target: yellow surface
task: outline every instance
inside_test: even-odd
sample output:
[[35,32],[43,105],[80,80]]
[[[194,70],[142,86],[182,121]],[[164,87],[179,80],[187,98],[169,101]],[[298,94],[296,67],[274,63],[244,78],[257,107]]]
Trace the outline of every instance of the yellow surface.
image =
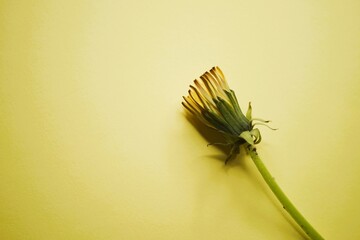
[[254,116],[273,120],[272,127],[278,127],[279,131],[262,130],[263,140],[259,147],[259,153],[278,182],[300,210],[327,239],[360,239],[360,192],[359,105],[360,101],[360,4],[358,0],[338,1],[122,1],[2,1],[0,7],[0,240],[112,239],[305,239],[303,235],[287,217],[247,157],[243,156],[224,168],[225,153],[214,147],[206,147],[207,142],[187,120],[181,105],[181,96],[187,94],[188,84],[216,64],[221,67],[244,109],[249,100],[253,102]]

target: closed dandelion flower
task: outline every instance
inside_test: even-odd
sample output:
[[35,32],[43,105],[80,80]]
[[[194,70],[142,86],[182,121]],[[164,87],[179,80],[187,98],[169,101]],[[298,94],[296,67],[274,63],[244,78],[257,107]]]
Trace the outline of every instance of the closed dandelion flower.
[[230,153],[225,162],[238,154],[241,145],[245,145],[247,151],[263,178],[282,205],[282,206],[310,238],[314,240],[322,240],[323,238],[302,215],[296,208],[278,185],[260,158],[255,147],[256,144],[260,143],[261,139],[260,131],[254,125],[265,125],[270,121],[266,121],[256,118],[252,118],[252,108],[250,102],[246,114],[244,115],[239,105],[234,91],[230,89],[222,72],[219,67],[213,67],[211,70],[205,73],[198,79],[194,81],[194,85],[190,85],[189,95],[183,98],[182,105],[194,116],[200,120],[209,127],[223,134],[226,141],[225,143],[209,143],[212,144],[231,145],[231,149]]
[[189,95],[184,98],[183,106],[191,113],[209,127],[220,132],[225,135],[226,143],[212,143],[216,144],[232,145],[231,151],[226,161],[238,154],[240,145],[246,143],[252,146],[259,143],[261,139],[260,131],[256,128],[254,128],[255,125],[268,122],[260,119],[252,119],[252,108],[250,102],[248,108],[246,115],[244,115],[239,105],[234,91],[230,89],[222,72],[219,67],[213,67],[211,70],[203,74],[200,79],[194,81],[194,85],[190,85]]

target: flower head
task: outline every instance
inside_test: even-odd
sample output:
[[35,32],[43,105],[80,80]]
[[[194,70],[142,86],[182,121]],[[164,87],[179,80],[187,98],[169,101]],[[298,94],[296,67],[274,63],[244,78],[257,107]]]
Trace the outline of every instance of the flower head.
[[254,121],[269,122],[259,119],[252,119],[252,112],[251,103],[249,103],[248,109],[246,115],[243,114],[239,105],[234,91],[230,89],[222,72],[219,67],[213,67],[211,70],[205,73],[198,79],[194,81],[194,85],[190,85],[189,96],[183,97],[185,101],[181,103],[188,111],[200,120],[207,126],[220,132],[225,136],[227,143],[220,143],[223,145],[231,145],[232,147],[230,154],[226,161],[238,154],[240,145],[245,144],[253,146],[261,141],[261,136],[259,130],[253,127],[261,122],[254,123]]

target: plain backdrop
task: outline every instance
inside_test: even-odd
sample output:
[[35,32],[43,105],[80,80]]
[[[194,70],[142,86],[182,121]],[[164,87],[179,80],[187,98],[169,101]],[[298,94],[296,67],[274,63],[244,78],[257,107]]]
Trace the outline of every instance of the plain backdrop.
[[116,239],[305,239],[304,235],[284,212],[245,153],[225,167],[226,153],[215,147],[207,147],[208,140],[189,122],[180,103],[193,80],[215,65],[222,68],[243,109],[252,101],[253,116],[272,120],[271,124],[277,131],[261,128],[263,139],[257,150],[278,182],[299,209],[326,239],[360,239],[359,219],[360,185],[359,111],[360,98],[360,0],[332,1],[289,1],[281,0],[229,1],[109,1],[80,0],[58,1],[1,1],[0,7],[0,238],[5,240]]

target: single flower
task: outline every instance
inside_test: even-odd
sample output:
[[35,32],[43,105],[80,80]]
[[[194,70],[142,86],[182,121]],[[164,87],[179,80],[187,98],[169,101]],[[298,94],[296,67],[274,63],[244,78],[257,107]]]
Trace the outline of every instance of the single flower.
[[231,146],[231,151],[225,162],[239,153],[240,146],[244,144],[255,165],[268,185],[283,207],[291,216],[311,239],[316,240],[323,240],[323,238],[302,215],[296,208],[278,185],[260,158],[254,145],[260,143],[261,139],[260,131],[254,125],[263,125],[268,126],[264,123],[270,122],[260,119],[252,118],[252,108],[250,102],[245,116],[239,105],[234,91],[230,89],[222,72],[219,67],[215,67],[201,76],[200,79],[194,81],[194,85],[190,85],[189,95],[184,98],[183,106],[192,114],[209,127],[223,134],[226,140],[226,143],[212,143],[215,144],[223,144]]
[[247,113],[244,115],[238,103],[236,95],[234,91],[230,89],[223,73],[219,67],[213,67],[211,70],[203,74],[199,79],[194,81],[194,85],[190,85],[189,95],[182,98],[184,99],[183,106],[192,114],[204,123],[205,125],[222,133],[226,139],[226,143],[214,143],[217,144],[231,145],[231,149],[230,153],[225,162],[238,154],[240,149],[240,145],[246,143],[252,146],[261,142],[261,137],[260,131],[256,128],[253,127],[258,124],[262,124],[268,122],[261,119],[253,119],[251,103],[249,102]]

